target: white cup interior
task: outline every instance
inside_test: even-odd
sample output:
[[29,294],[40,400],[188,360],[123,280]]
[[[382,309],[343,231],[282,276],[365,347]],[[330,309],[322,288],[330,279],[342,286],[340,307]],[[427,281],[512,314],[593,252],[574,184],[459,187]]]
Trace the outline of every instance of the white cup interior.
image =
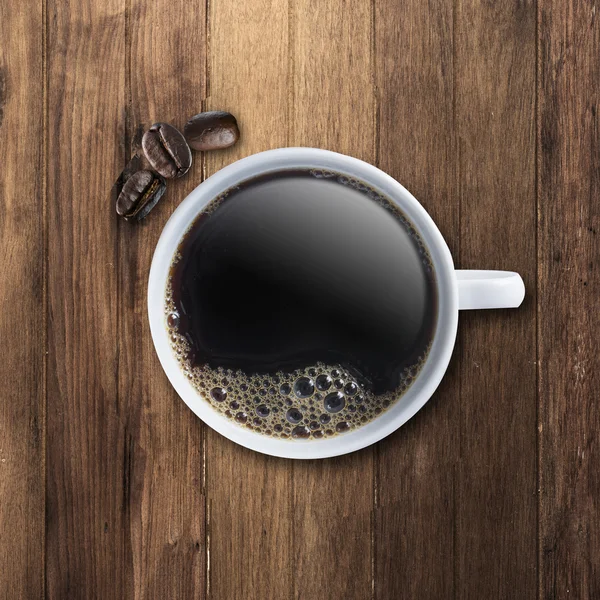
[[[175,211],[164,228],[154,254],[150,272],[148,290],[148,306],[151,334],[161,364],[172,385],[189,408],[208,425],[229,439],[253,450],[280,457],[309,459],[330,457],[355,451],[374,443],[393,432],[414,415],[429,399],[439,384],[448,365],[456,337],[458,314],[458,293],[452,258],[446,243],[430,216],[407,190],[387,174],[363,161],[330,151],[310,148],[282,148],[253,155],[227,166],[194,189]],[[184,375],[170,346],[165,316],[165,292],[171,263],[180,241],[195,218],[211,200],[234,185],[263,173],[292,168],[327,169],[359,179],[386,196],[398,206],[416,227],[429,251],[434,265],[438,292],[438,318],[432,347],[425,363],[414,382],[404,395],[378,417],[360,428],[330,438],[318,440],[285,440],[266,436],[255,432],[226,418],[213,409],[208,401],[202,398]]]

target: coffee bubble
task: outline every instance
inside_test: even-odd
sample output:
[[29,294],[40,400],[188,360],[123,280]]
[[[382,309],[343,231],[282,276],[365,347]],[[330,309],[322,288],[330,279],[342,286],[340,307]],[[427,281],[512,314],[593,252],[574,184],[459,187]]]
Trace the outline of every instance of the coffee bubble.
[[332,392],[325,397],[324,402],[324,406],[328,413],[338,413],[344,408],[345,404],[345,399],[343,394],[339,392]]
[[223,402],[227,397],[227,391],[224,389],[215,387],[210,391],[210,395],[212,399],[216,402]]
[[326,391],[330,388],[333,383],[331,377],[327,374],[322,374],[316,377],[315,383],[316,387],[319,391]]
[[307,427],[303,426],[296,426],[292,431],[292,437],[296,439],[307,439],[309,438],[311,433],[309,429]]
[[271,412],[269,407],[265,404],[262,404],[257,407],[256,412],[259,417],[263,417],[263,418],[267,417],[270,413]]
[[351,396],[355,395],[358,391],[358,387],[356,383],[352,382],[348,382],[344,388],[344,392],[347,396]]
[[286,418],[290,423],[295,424],[299,423],[303,418],[301,411],[296,408],[290,408],[286,413]]
[[297,397],[302,399],[310,397],[314,392],[314,384],[313,380],[308,377],[300,377],[294,384],[294,392]]

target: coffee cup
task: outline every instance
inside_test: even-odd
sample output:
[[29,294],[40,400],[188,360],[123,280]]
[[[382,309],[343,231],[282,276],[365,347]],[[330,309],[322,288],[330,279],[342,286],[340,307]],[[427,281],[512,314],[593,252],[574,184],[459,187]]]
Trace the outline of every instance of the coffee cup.
[[[169,380],[183,401],[209,426],[229,439],[250,449],[275,456],[300,459],[326,458],[355,451],[377,442],[403,425],[428,401],[438,386],[449,364],[455,342],[460,310],[514,308],[522,303],[525,292],[522,278],[515,272],[487,270],[456,270],[448,246],[436,225],[424,208],[401,184],[379,169],[361,160],[333,152],[314,148],[283,148],[262,152],[240,160],[220,170],[193,190],[175,211],[163,229],[154,254],[148,283],[148,308],[151,333],[159,360]],[[230,419],[216,411],[185,374],[170,342],[171,333],[165,311],[165,296],[174,257],[186,232],[213,199],[249,180],[267,174],[296,169],[307,169],[342,174],[351,179],[361,181],[387,198],[409,219],[426,248],[434,269],[437,296],[435,328],[429,350],[421,368],[408,389],[376,418],[341,435],[310,440],[286,439],[264,435]]]

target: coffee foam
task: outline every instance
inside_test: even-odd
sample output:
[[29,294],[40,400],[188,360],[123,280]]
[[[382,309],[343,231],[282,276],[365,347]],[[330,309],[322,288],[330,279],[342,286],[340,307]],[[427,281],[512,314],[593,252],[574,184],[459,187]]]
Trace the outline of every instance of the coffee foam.
[[[274,374],[248,374],[240,370],[213,368],[206,364],[197,366],[192,364],[190,342],[178,331],[179,317],[175,306],[170,279],[166,287],[165,306],[165,318],[172,350],[184,374],[201,398],[219,413],[240,425],[261,434],[284,439],[321,439],[331,437],[354,430],[377,418],[406,393],[417,377],[427,359],[431,346],[400,374],[400,385],[393,391],[376,395],[355,377],[349,370],[338,364],[327,364],[320,362],[289,372],[280,371]],[[336,178],[339,183],[354,188],[363,193],[394,215],[415,242],[425,269],[433,273],[431,257],[417,231],[400,210],[383,195],[356,179],[330,171],[313,169],[309,173],[316,178]],[[240,188],[235,186],[213,199],[202,212],[203,217],[212,214],[230,194]],[[178,250],[173,258],[172,266],[182,258]]]

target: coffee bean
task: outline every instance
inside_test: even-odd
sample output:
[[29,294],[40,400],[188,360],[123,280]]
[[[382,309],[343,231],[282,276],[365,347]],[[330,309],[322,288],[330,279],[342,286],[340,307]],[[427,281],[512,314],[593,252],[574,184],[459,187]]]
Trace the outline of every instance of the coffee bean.
[[222,111],[211,111],[201,113],[191,118],[186,124],[184,128],[184,134],[189,146],[195,150],[212,150],[226,148],[235,144],[239,138],[239,130],[236,119],[232,114]]
[[166,178],[180,177],[188,171],[192,163],[191,151],[183,135],[174,127],[166,123],[156,123],[145,133],[142,139],[142,148],[148,160],[154,169],[161,175]]
[[115,182],[111,190],[111,201],[113,205],[115,205],[124,185],[131,176],[138,171],[146,169],[149,170],[150,166],[145,157],[135,154],[127,164]]
[[147,170],[140,170],[131,175],[124,184],[116,202],[116,210],[118,215],[122,216],[127,220],[134,220],[139,221],[146,217],[162,196],[166,189],[166,181],[159,175]]
[[134,154],[121,173],[111,188],[110,197],[111,204],[115,206],[125,184],[134,173],[141,170],[150,170],[151,168],[148,162],[142,154]]

